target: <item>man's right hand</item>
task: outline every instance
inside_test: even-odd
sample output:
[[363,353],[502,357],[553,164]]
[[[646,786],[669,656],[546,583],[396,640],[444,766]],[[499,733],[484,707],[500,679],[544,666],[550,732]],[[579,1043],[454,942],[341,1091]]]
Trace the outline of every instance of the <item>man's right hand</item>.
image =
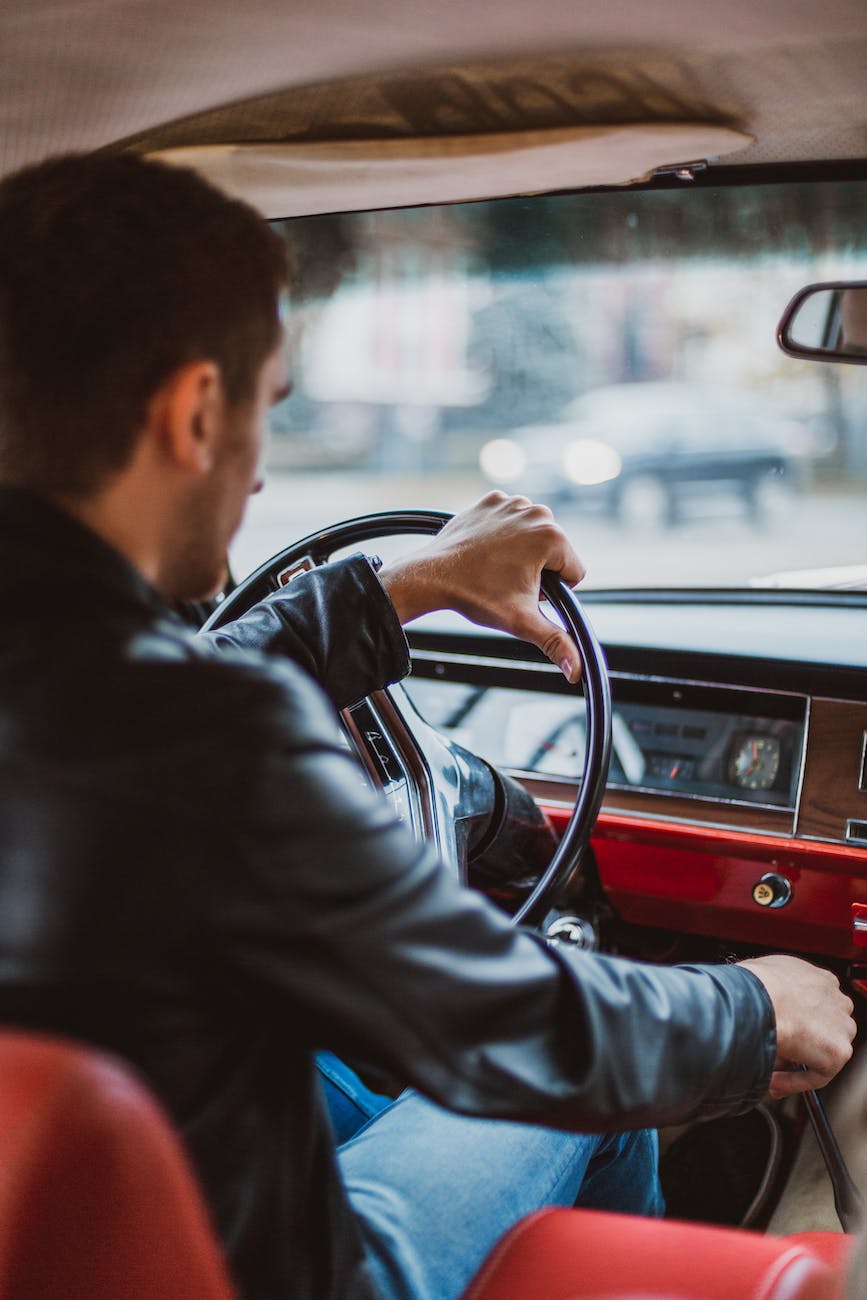
[[739,962],[759,979],[769,995],[776,1016],[777,1058],[770,1084],[771,1095],[777,1098],[823,1086],[832,1079],[851,1057],[856,1028],[853,1016],[853,1002],[841,990],[838,979],[829,971],[793,957],[782,955],[772,955]]
[[379,575],[402,624],[435,609],[450,608],[481,625],[504,630],[537,646],[574,683],[580,679],[581,665],[576,648],[562,626],[548,619],[539,608],[541,572],[546,568],[555,572],[571,587],[583,580],[585,569],[563,530],[558,526],[548,507],[494,490],[472,506],[454,516],[432,540],[401,559],[387,564]]

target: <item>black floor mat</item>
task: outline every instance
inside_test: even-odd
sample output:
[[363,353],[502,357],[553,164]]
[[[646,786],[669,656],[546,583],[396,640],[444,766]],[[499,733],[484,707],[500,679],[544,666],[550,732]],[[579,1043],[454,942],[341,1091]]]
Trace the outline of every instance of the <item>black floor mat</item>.
[[782,1137],[778,1120],[765,1106],[758,1106],[746,1114],[696,1124],[675,1140],[661,1160],[660,1173],[668,1217],[716,1224],[749,1226],[759,1221],[774,1185],[782,1154]]

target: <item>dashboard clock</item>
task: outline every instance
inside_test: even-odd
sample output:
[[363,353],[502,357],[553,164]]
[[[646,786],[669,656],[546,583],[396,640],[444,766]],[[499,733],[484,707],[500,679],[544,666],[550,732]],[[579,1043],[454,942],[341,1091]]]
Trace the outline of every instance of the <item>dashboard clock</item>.
[[768,735],[746,735],[741,737],[732,750],[728,766],[728,777],[732,783],[742,788],[752,790],[766,790],[772,788],[779,772],[781,756],[780,742],[776,737]]

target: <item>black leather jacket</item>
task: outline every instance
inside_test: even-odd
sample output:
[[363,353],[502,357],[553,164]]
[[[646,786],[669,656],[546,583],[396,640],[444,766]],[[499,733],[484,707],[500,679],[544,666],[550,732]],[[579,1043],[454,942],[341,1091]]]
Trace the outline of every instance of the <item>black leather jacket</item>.
[[0,1018],[97,1042],[135,1063],[169,1109],[195,1162],[236,1277],[248,1298],[370,1296],[361,1243],[343,1194],[310,1060],[318,1045],[380,1063],[435,1099],[468,1114],[521,1118],[586,1131],[664,1123],[748,1108],[767,1087],[774,1051],[773,1011],[758,980],[737,967],[656,970],[618,959],[555,952],[456,881],[396,821],[384,800],[366,788],[338,733],[330,697],[341,704],[407,671],[407,648],[390,603],[365,559],[352,559],[302,579],[211,640],[191,636],[122,557],[55,509],[24,493],[0,491],[0,727],[3,735],[0,813]]

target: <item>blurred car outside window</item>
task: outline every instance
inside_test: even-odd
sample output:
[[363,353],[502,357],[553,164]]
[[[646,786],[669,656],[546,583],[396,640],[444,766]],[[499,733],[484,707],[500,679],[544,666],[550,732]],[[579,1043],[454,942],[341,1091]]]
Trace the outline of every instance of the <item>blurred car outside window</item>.
[[548,500],[573,537],[594,586],[735,586],[791,570],[823,572],[867,562],[862,496],[867,482],[867,371],[860,367],[819,367],[783,356],[774,342],[777,319],[794,292],[808,282],[867,275],[861,239],[866,183],[821,181],[771,186],[624,190],[288,221],[278,225],[292,245],[298,272],[292,306],[294,392],[273,414],[265,491],[253,501],[231,557],[239,577],[289,542],[339,518],[410,505],[458,509],[494,486]]

